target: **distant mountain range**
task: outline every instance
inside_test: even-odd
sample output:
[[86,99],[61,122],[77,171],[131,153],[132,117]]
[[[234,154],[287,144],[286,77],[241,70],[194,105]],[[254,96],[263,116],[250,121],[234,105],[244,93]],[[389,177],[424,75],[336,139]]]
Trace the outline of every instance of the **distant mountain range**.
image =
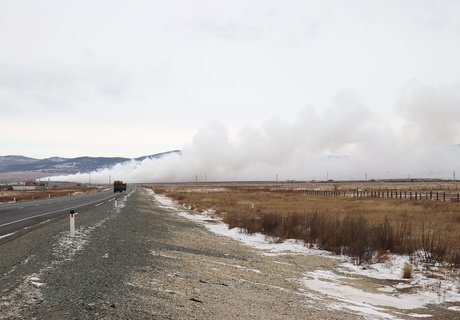
[[181,154],[180,149],[131,159],[130,158],[118,157],[90,157],[86,156],[82,157],[72,158],[52,157],[44,159],[38,159],[17,155],[12,155],[0,156],[0,173],[15,172],[37,172],[55,174],[64,174],[87,173],[100,169],[111,167],[115,165],[133,160],[140,161],[150,158],[151,159],[160,158],[167,155],[174,154]]

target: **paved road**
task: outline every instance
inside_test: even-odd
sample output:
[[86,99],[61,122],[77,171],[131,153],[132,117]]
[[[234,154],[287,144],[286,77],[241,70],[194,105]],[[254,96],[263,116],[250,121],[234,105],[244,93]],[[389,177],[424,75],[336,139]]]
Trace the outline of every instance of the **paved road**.
[[26,201],[0,205],[0,244],[10,240],[15,237],[45,222],[62,216],[72,210],[77,210],[85,207],[96,206],[107,201],[113,200],[117,195],[113,193],[112,189],[93,193],[88,193],[49,199]]

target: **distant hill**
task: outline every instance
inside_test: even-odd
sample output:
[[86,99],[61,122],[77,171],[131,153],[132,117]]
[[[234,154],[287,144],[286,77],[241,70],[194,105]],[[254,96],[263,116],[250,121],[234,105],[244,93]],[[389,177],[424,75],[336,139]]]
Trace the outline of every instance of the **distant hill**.
[[88,156],[73,158],[52,157],[43,159],[38,159],[27,157],[20,155],[12,155],[0,156],[0,173],[17,172],[35,172],[55,174],[65,174],[86,173],[94,171],[99,169],[111,167],[115,165],[133,160],[138,161],[142,161],[149,158],[153,159],[162,157],[166,155],[175,154],[181,154],[180,149],[166,152],[134,158],[133,159],[121,157],[90,157]]

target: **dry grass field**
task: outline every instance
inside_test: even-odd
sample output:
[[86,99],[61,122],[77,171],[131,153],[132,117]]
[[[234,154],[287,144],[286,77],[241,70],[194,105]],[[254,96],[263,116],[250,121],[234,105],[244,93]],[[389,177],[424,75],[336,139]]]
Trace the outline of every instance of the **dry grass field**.
[[[353,190],[403,190],[446,193],[452,198],[457,192],[456,187],[452,182],[406,182],[396,183],[359,182],[355,183],[318,183],[260,184],[180,184],[156,185],[152,187],[156,193],[164,194],[197,211],[212,209],[232,228],[239,227],[249,233],[260,232],[280,239],[293,238],[305,241],[306,245],[311,245],[340,254],[348,254],[359,264],[366,261],[384,259],[388,252],[411,255],[415,260],[430,263],[441,263],[456,267],[460,267],[460,203],[447,201],[397,199],[369,197],[352,197]],[[336,197],[290,192],[300,188],[310,190],[342,190],[342,197]]]
[[40,199],[44,198],[53,197],[65,196],[71,194],[87,192],[94,192],[101,189],[100,187],[94,186],[57,186],[49,189],[43,190],[16,191],[0,191],[0,203],[5,202],[29,200],[36,199]]

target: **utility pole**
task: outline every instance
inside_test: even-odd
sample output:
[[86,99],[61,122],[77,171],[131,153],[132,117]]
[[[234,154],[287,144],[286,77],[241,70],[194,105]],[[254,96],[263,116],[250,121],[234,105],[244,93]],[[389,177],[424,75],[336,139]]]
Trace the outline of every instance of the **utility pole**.
[[456,178],[456,173],[454,169],[453,174],[454,185],[455,189],[457,189]]

